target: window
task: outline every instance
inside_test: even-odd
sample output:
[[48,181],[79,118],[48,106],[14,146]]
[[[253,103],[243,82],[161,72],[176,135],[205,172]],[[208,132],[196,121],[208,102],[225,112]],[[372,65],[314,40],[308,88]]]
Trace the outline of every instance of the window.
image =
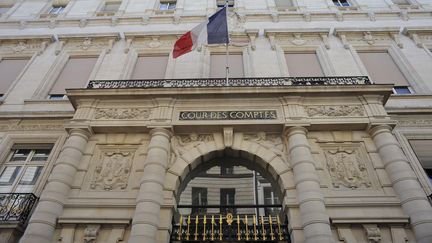
[[55,5],[51,6],[48,10],[47,14],[57,15],[63,12],[66,7],[66,5]]
[[288,9],[292,8],[293,6],[292,0],[275,0],[275,4],[277,8],[281,10]]
[[160,1],[159,10],[174,10],[176,7],[176,1],[161,1],[163,0]]
[[314,53],[285,53],[285,57],[287,64],[289,75],[293,77],[315,77],[324,76],[323,71],[318,59],[317,55]]
[[[207,188],[196,187],[192,187],[192,206],[206,206],[207,204]],[[192,208],[192,214],[206,213],[206,208]]]
[[409,87],[405,86],[395,86],[393,89],[395,94],[412,94],[412,93]]
[[406,88],[410,86],[407,80],[396,64],[393,59],[387,51],[383,51],[381,52],[362,52],[358,53],[370,77],[375,83],[380,84],[385,84],[394,83],[396,87],[395,88],[396,93],[400,92],[404,92],[406,94],[410,90]]
[[48,144],[18,144],[12,148],[7,160],[2,167],[0,171],[0,193],[7,193],[11,192],[24,193],[28,193],[32,192],[39,178],[51,152],[52,145]]
[[11,7],[10,6],[4,7],[6,6],[1,6],[0,9],[0,15],[4,14],[9,11]]
[[349,7],[350,5],[350,3],[346,0],[333,0],[334,5],[340,7]]
[[431,151],[432,145],[432,140],[422,139],[411,139],[413,140],[409,140],[409,142],[418,159],[422,166],[432,185],[432,149]]
[[50,94],[49,99],[58,99],[65,94],[65,89],[70,88],[84,88],[87,82],[95,64],[97,60],[97,57],[71,57],[63,68],[49,94]]
[[221,167],[221,175],[232,175],[234,171],[234,166],[230,165],[229,166],[222,164]]
[[393,4],[400,5],[410,5],[410,2],[407,0],[392,0]]
[[[224,7],[226,3],[226,1],[224,0],[217,0],[217,7],[220,8]],[[233,0],[228,0],[228,7],[234,7],[235,1]]]
[[7,91],[12,83],[15,81],[26,65],[28,63],[29,59],[4,59],[0,61],[0,72],[1,76],[0,89],[0,97],[4,95]]
[[165,77],[166,69],[168,62],[168,58],[167,54],[162,56],[139,56],[136,62],[131,78],[134,79],[164,79]]
[[[235,205],[235,188],[221,188],[220,191],[220,205],[223,206]],[[236,212],[235,208],[221,208],[221,213],[225,214],[229,212],[231,213],[235,213]]]
[[[214,53],[216,54],[211,54],[210,67],[210,78],[224,78],[226,74],[226,58],[225,54],[219,53]],[[229,77],[232,78],[237,78],[244,77],[243,62],[243,56],[240,54],[229,54],[229,61],[228,59],[229,67]]]
[[121,4],[120,2],[106,2],[101,10],[101,12],[108,13],[113,13],[117,12]]
[[[275,194],[271,187],[264,187],[264,204],[267,205],[276,205],[281,203],[278,196],[276,195]],[[267,207],[269,208],[265,208],[265,214],[268,215],[275,215],[279,213],[279,208],[275,208]]]

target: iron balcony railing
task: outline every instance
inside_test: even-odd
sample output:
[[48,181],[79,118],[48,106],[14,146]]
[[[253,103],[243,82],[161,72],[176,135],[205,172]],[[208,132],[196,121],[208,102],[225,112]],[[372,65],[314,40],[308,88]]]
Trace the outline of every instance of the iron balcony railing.
[[[276,242],[291,243],[288,228],[288,224],[285,215],[283,214],[281,205],[237,205],[233,206],[215,205],[198,206],[182,205],[178,205],[178,213],[174,215],[171,239],[171,243],[190,242]],[[190,213],[181,213],[182,211]]]
[[34,194],[30,193],[0,193],[0,222],[14,222],[18,223],[25,224],[38,200],[38,199]]
[[253,78],[230,78],[228,82],[225,78],[190,79],[169,79],[147,80],[91,80],[86,88],[90,89],[112,89],[135,88],[192,88],[215,87],[277,87],[300,86],[338,85],[370,85],[371,83],[367,76],[337,76],[333,77],[275,77]]

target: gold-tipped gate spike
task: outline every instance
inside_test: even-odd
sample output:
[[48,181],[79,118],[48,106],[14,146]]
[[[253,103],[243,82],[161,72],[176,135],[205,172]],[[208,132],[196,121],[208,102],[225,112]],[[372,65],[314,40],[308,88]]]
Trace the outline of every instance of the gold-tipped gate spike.
[[180,222],[179,228],[178,235],[178,239],[180,242],[182,235],[182,230],[183,218],[181,214],[180,217],[179,224]]
[[198,219],[199,221],[198,215],[196,215],[195,226],[195,230],[194,239],[195,241],[198,240]]
[[277,220],[278,230],[279,240],[282,241],[283,239],[283,235],[281,230],[280,221],[279,215],[277,215]]
[[214,241],[214,226],[215,222],[214,215],[212,215],[211,224],[211,240]]
[[262,232],[262,240],[266,240],[267,238],[266,239],[266,234],[264,226],[264,218],[265,217],[261,216],[261,220]]
[[255,242],[257,239],[258,241],[258,235],[256,227],[256,217],[257,216],[253,215],[253,228],[254,232],[253,233]]
[[223,223],[222,215],[220,213],[220,216],[219,227],[220,225],[219,229],[220,227],[219,232],[219,240],[222,241],[223,237],[222,225]]
[[240,226],[240,218],[238,214],[237,217],[237,237],[240,242],[241,237]]
[[189,240],[190,232],[190,227],[191,219],[189,214],[188,216],[187,227],[186,240]]
[[203,241],[207,240],[206,239],[206,215],[204,215],[203,224],[203,231],[202,235],[203,237]]
[[267,217],[269,218],[270,232],[271,240],[275,240],[275,239],[272,226],[272,216],[270,215]]
[[245,216],[245,222],[244,220],[245,224],[245,234],[247,242],[249,240],[249,236],[248,223],[248,218],[246,214]]

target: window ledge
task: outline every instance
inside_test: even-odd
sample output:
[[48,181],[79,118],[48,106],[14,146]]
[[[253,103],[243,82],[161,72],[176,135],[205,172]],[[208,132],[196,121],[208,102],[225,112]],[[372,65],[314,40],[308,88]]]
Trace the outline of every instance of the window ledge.
[[59,14],[43,13],[44,14],[41,14],[40,13],[39,18],[43,19],[47,19],[56,18],[60,15]]
[[100,17],[106,17],[113,16],[117,13],[115,12],[108,12],[100,11],[102,12],[97,12],[96,11],[95,16]]
[[171,9],[173,10],[155,10],[155,13],[158,14],[165,15],[169,15],[174,14],[175,10]]
[[295,12],[299,10],[299,8],[297,7],[278,7],[277,10],[279,12]]

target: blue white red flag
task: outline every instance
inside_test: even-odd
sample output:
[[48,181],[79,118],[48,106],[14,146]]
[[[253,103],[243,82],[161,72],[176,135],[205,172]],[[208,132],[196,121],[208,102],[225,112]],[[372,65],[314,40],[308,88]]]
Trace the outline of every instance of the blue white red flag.
[[186,33],[177,40],[174,46],[173,57],[176,58],[195,49],[198,46],[205,44],[220,44],[229,43],[228,31],[227,20],[227,14],[226,7],[224,7],[211,16],[204,22],[200,24],[194,28],[190,31]]

